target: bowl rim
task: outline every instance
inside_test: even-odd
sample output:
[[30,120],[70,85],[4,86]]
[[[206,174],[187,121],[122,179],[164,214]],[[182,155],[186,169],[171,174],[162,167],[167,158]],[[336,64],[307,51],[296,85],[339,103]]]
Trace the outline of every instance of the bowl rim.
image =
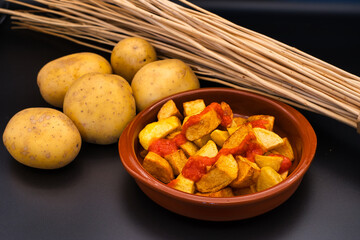
[[[154,190],[163,194],[179,200],[189,202],[193,204],[204,205],[209,205],[228,206],[240,204],[248,204],[266,200],[275,197],[274,193],[282,194],[290,186],[300,181],[310,166],[315,155],[317,144],[317,137],[311,125],[305,117],[298,111],[292,107],[282,102],[259,94],[248,91],[230,88],[218,87],[209,87],[207,88],[200,88],[195,90],[191,90],[175,94],[164,98],[154,103],[136,115],[136,116],[127,126],[120,137],[118,145],[119,153],[122,164],[130,175],[134,178],[137,183],[141,183]],[[203,92],[224,92],[244,95],[264,101],[270,102],[293,119],[300,119],[302,123],[308,126],[301,126],[299,134],[301,138],[307,140],[312,141],[312,144],[304,145],[302,151],[301,157],[297,166],[289,176],[282,182],[268,189],[255,193],[239,196],[220,198],[209,197],[186,193],[169,187],[157,180],[148,173],[143,168],[137,159],[134,146],[131,142],[131,151],[127,152],[129,141],[130,138],[133,143],[137,138],[137,136],[130,136],[130,130],[134,128],[144,116],[151,112],[155,108],[169,100],[184,95],[185,96]],[[296,123],[300,122],[292,120]]]

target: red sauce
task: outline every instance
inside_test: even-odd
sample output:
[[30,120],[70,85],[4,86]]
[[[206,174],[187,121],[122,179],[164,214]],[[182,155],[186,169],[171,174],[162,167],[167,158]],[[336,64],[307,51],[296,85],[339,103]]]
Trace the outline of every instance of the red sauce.
[[186,143],[187,141],[187,140],[184,134],[180,133],[178,134],[171,140],[175,142],[177,146],[180,146]]
[[198,114],[190,116],[188,120],[185,123],[182,128],[182,134],[185,134],[187,129],[191,126],[195,124],[199,123],[203,115],[212,110],[215,110],[219,119],[221,119],[221,125],[225,127],[229,126],[232,122],[232,111],[230,107],[226,108],[225,112],[219,103],[214,102],[209,105],[201,112]]
[[216,157],[212,158],[200,156],[191,156],[188,160],[184,167],[182,171],[182,173],[184,177],[194,181],[195,182],[199,181],[203,175],[207,173],[207,169],[206,168],[207,166],[211,166],[215,163],[217,159]]
[[247,157],[250,161],[254,161],[255,154],[263,154],[264,152],[258,144],[253,141],[256,137],[253,133],[249,133],[244,139],[237,147],[233,148],[222,148],[215,157],[211,158],[207,157],[195,156],[190,157],[184,167],[182,171],[183,176],[196,182],[200,180],[203,175],[207,173],[206,168],[207,166],[211,166],[218,160],[220,156],[232,154],[233,155],[241,155]]
[[148,150],[157,154],[163,157],[174,152],[178,150],[178,147],[175,142],[170,139],[155,139],[150,145]]
[[265,119],[260,119],[256,120],[250,121],[250,125],[251,124],[253,128],[261,128],[266,129],[265,125],[269,123],[269,121]]
[[282,163],[281,161],[280,170],[279,168],[278,173],[280,173],[280,174],[289,170],[292,165],[292,161],[287,157],[279,154],[269,154],[269,156],[278,156],[283,158]]
[[172,188],[174,188],[178,182],[180,180],[176,179],[174,179],[172,180],[166,185]]

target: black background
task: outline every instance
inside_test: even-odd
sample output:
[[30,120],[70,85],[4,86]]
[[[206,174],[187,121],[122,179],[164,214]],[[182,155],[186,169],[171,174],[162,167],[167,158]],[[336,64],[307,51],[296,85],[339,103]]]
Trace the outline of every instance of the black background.
[[[292,197],[281,206],[261,216],[246,220],[229,222],[209,222],[190,219],[172,213],[155,204],[143,194],[122,166],[117,151],[117,145],[101,146],[84,143],[81,151],[75,161],[62,169],[46,171],[29,168],[17,163],[8,153],[2,144],[0,150],[0,239],[181,239],[213,239],[226,238],[249,239],[358,239],[360,232],[360,177],[360,136],[354,129],[327,117],[301,110],[313,126],[318,138],[318,149],[314,160],[301,185]],[[359,5],[351,1],[343,1],[340,5],[335,1],[264,1],[244,2],[240,1],[192,1],[238,24],[269,36],[316,56],[356,75],[360,75],[360,14]],[[50,60],[75,52],[86,51],[95,51],[61,39],[25,30],[11,30],[9,17],[0,26],[0,61],[1,97],[0,126],[2,132],[11,117],[17,112],[28,107],[49,106],[41,97],[36,84],[36,76],[41,67]],[[97,52],[108,59],[110,55]],[[202,86],[211,86],[202,82]]]

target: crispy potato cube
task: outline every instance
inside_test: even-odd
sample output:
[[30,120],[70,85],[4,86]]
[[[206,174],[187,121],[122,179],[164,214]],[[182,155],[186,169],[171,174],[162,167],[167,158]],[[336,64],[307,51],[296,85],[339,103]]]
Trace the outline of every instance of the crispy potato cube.
[[230,135],[231,135],[241,127],[242,126],[236,126],[228,128],[227,129],[227,130],[229,134]]
[[215,129],[210,135],[211,139],[220,147],[222,147],[224,143],[229,136],[229,133],[226,131],[221,130],[217,129]]
[[184,151],[187,156],[192,156],[196,154],[196,153],[199,149],[193,142],[187,141],[187,142],[181,145],[180,144],[180,148]]
[[194,115],[199,113],[203,111],[204,110],[206,106],[204,100],[202,99],[198,99],[196,100],[185,102],[183,103],[184,115],[185,117],[188,116]]
[[169,117],[174,116],[179,117],[177,118],[182,119],[183,118],[181,114],[176,106],[175,102],[172,100],[168,100],[161,108],[158,113],[157,116],[158,120],[164,119]]
[[280,175],[284,181],[287,177],[289,172],[289,171],[286,171],[280,174]]
[[210,133],[220,125],[221,121],[218,116],[217,112],[213,109],[211,109],[211,110],[202,115],[200,121],[195,123],[191,125],[185,130],[185,134],[186,138],[190,141],[193,141],[202,137]]
[[[180,147],[188,157],[191,156],[192,156],[200,149],[192,142],[188,141],[185,143],[180,145]],[[181,133],[181,131],[177,131],[177,132],[172,133],[167,136],[168,139],[172,139],[173,138],[179,134]]]
[[218,191],[227,186],[237,177],[238,173],[238,169],[237,162],[231,154],[226,155],[221,155],[217,161],[210,170],[210,171],[203,175],[201,179],[195,183],[196,189],[200,192],[205,193],[210,192],[214,192]]
[[233,134],[231,134],[229,138],[224,142],[223,147],[229,149],[234,148],[240,145],[241,143],[249,133],[249,132],[253,130],[250,129],[252,128],[247,125],[242,125],[241,127],[236,130]]
[[199,139],[194,140],[193,142],[200,148],[204,146],[209,140],[211,140],[210,134],[208,134],[204,136]]
[[280,175],[280,174],[276,172],[273,168],[269,167],[262,167],[261,170],[260,175],[256,184],[256,189],[258,192],[269,188],[276,185],[282,181],[283,181],[283,179]]
[[271,150],[284,144],[284,142],[282,138],[280,136],[273,132],[262,128],[253,128],[253,131],[259,144],[268,150]]
[[230,187],[225,187],[227,188],[224,188],[216,192],[206,193],[197,193],[195,194],[201,196],[216,197],[232,197],[234,196],[233,191]]
[[195,192],[195,185],[194,181],[190,180],[191,179],[186,178],[181,174],[179,174],[176,179],[175,179],[168,184],[168,186],[178,190],[181,191],[192,194]]
[[239,169],[237,178],[230,184],[231,187],[236,188],[241,188],[250,187],[250,186],[255,184],[260,174],[260,168],[254,163],[241,156],[237,156],[236,158],[238,166]]
[[142,166],[143,164],[144,169],[154,177],[160,181],[164,183],[169,183],[173,178],[174,180],[174,176],[172,168],[168,162],[168,161],[163,158],[157,154],[153,152],[149,152],[146,156],[144,160]]
[[254,184],[248,187],[242,188],[234,188],[233,191],[234,195],[237,196],[249,194],[257,192],[256,191],[256,184]]
[[283,138],[284,144],[277,147],[270,151],[271,152],[275,154],[279,154],[284,156],[288,158],[292,161],[294,160],[294,155],[293,150],[289,141],[286,137]]
[[179,150],[165,156],[164,158],[168,161],[171,166],[173,170],[174,175],[176,175],[176,176],[180,174],[188,159],[183,151],[184,150],[179,149]]
[[159,138],[163,138],[172,132],[179,130],[181,127],[181,123],[178,117],[174,116],[171,116],[171,117],[164,119],[148,124],[140,131],[139,136],[139,141],[145,150],[149,150],[148,149],[152,141]]
[[264,125],[265,129],[272,131],[273,129],[275,118],[275,117],[268,115],[253,115],[248,117],[248,122],[253,122],[253,127],[256,127],[257,124],[261,124]]
[[233,117],[233,123],[231,127],[240,126],[246,123],[247,122],[247,118],[241,117]]
[[195,153],[196,156],[210,157],[215,157],[218,153],[218,149],[214,141],[210,140],[206,144]]
[[261,168],[267,166],[272,168],[277,172],[279,171],[281,164],[281,163],[283,160],[284,159],[280,156],[271,156],[259,155],[255,155],[255,161],[257,165]]

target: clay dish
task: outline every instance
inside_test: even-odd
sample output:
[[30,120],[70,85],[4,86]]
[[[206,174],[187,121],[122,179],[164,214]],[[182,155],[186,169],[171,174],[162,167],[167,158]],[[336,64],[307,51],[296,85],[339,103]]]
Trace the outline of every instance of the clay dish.
[[[177,94],[161,100],[139,113],[123,132],[119,140],[119,154],[124,167],[133,178],[141,189],[148,197],[161,206],[178,214],[192,218],[215,221],[224,221],[246,219],[268,212],[283,203],[293,194],[300,184],[312,161],[316,150],[317,140],[314,130],[305,117],[295,109],[285,104],[257,94],[228,88],[202,88]],[[248,195],[225,198],[216,198],[200,196],[189,194],[173,189],[158,181],[145,171],[141,164],[143,160],[140,155],[141,146],[138,141],[138,134],[145,125],[156,120],[157,113],[162,105],[172,98],[181,112],[183,102],[202,98],[207,103],[225,101],[230,105],[234,113],[247,116],[257,114],[266,114],[275,116],[274,131],[283,137],[287,136],[294,150],[295,158],[290,175],[281,183],[266,190]]]

